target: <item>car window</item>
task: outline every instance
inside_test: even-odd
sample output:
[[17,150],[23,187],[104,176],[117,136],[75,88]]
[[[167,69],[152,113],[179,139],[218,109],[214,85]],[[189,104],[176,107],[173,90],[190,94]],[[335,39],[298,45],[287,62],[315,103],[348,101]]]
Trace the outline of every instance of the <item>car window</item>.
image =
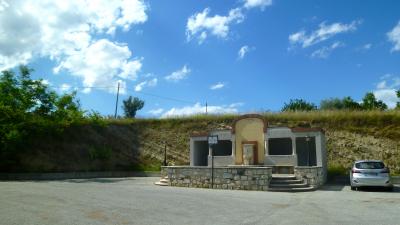
[[383,169],[385,167],[383,163],[381,162],[358,162],[360,163],[356,163],[355,166],[358,169]]

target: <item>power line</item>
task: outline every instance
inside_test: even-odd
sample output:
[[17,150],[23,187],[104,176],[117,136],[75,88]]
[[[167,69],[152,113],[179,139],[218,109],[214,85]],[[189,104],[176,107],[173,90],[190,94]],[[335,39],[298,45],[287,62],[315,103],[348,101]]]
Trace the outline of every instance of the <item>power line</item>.
[[191,101],[179,99],[165,96],[158,95],[156,94],[148,93],[140,91],[135,93],[147,95],[160,98],[173,101],[181,102],[186,103],[195,104],[198,102],[193,102]]

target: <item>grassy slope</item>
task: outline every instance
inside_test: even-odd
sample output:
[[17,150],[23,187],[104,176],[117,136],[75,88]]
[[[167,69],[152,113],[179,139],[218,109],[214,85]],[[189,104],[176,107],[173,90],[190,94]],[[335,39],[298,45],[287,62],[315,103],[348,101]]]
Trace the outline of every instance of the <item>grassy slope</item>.
[[[66,128],[62,134],[49,136],[32,141],[18,158],[18,163],[8,169],[12,171],[86,171],[109,170],[125,170],[138,169],[153,170],[158,168],[163,160],[164,142],[167,141],[168,160],[170,165],[189,164],[189,134],[193,132],[201,132],[213,129],[223,128],[231,125],[235,115],[214,116],[206,116],[205,115],[181,118],[158,119],[116,120],[108,120],[102,125],[78,125]],[[316,111],[318,112],[278,113],[263,114],[270,126],[300,126],[321,127],[326,130],[329,166],[339,173],[354,160],[372,158],[385,160],[395,173],[400,173],[400,111],[378,112],[326,112]]]

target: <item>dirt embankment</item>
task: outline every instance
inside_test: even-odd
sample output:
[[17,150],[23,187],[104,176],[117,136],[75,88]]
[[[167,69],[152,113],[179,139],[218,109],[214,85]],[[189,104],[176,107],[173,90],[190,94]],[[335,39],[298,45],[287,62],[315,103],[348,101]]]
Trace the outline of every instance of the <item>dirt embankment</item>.
[[[227,117],[211,117],[189,118],[159,120],[155,119],[145,119],[132,121],[112,121],[102,125],[82,125],[65,128],[63,132],[38,138],[27,142],[25,147],[19,151],[13,159],[0,159],[0,172],[61,172],[84,171],[147,170],[157,170],[160,166],[164,159],[164,149],[167,145],[167,158],[169,165],[180,165],[189,163],[189,135],[193,132],[203,132],[208,130],[229,127],[232,123],[234,116]],[[365,126],[362,117],[357,120],[351,120],[340,123],[336,122],[337,116],[332,118],[323,114],[320,119],[299,117],[292,119],[291,115],[276,116],[266,117],[270,125],[289,126],[318,126],[325,129],[328,153],[328,162],[330,166],[348,167],[355,159],[383,159],[395,173],[400,173],[400,140],[399,136],[400,122],[391,122]]]
[[366,134],[362,134],[353,132],[336,130],[326,130],[326,141],[328,153],[328,161],[330,164],[339,165],[346,167],[350,167],[352,162],[355,160],[366,159],[381,159],[385,161],[393,171],[400,172],[400,140],[396,140],[382,137],[381,138]]

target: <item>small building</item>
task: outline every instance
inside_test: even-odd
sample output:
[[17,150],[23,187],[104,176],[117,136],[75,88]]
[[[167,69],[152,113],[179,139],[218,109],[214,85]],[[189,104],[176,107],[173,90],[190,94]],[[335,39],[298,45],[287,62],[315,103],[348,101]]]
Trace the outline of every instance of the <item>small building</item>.
[[[190,164],[189,168],[206,169],[212,167],[212,161],[215,168],[229,169],[234,172],[245,169],[251,171],[254,167],[258,172],[263,169],[270,176],[267,180],[268,184],[274,177],[289,177],[290,179],[303,181],[309,187],[315,188],[325,183],[327,171],[327,162],[324,131],[319,128],[300,128],[278,127],[270,127],[261,115],[252,114],[240,116],[234,121],[231,128],[223,130],[215,130],[210,132],[199,134],[193,134],[190,138]],[[208,142],[208,136],[218,136],[218,143],[210,146]],[[243,184],[238,188],[233,185],[234,189],[246,189]],[[175,167],[175,172],[179,172],[179,168],[187,168],[185,167]],[[272,189],[270,188],[262,188],[257,187],[256,190]],[[231,176],[224,172],[226,178]],[[253,172],[245,172],[249,175]],[[185,174],[191,173],[186,171]],[[231,179],[236,183],[234,178]]]

